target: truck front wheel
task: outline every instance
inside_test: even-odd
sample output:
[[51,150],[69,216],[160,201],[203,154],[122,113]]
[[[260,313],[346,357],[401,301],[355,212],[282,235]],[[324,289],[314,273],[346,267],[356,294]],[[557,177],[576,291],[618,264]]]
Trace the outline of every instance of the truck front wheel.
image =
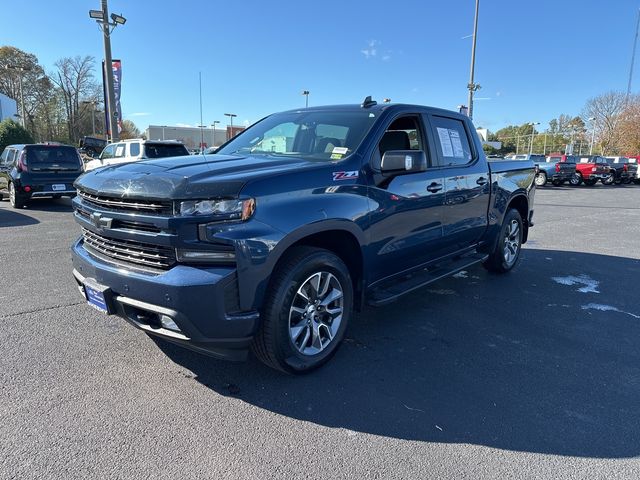
[[510,209],[505,216],[494,251],[490,254],[489,258],[485,261],[484,265],[487,270],[499,273],[504,273],[510,271],[516,264],[519,258],[522,243],[523,231],[523,224],[522,219],[519,213],[516,209]]
[[328,250],[310,247],[295,247],[275,269],[266,297],[262,315],[261,325],[251,348],[258,358],[270,367],[289,373],[304,373],[319,367],[328,361],[335,353],[343,338],[353,310],[353,288],[348,268],[340,258]]

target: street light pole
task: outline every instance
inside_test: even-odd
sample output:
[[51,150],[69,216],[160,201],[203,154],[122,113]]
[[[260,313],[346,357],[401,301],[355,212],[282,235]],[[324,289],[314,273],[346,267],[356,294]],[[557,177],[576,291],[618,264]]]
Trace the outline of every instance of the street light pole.
[[212,147],[215,147],[215,133],[216,129],[215,128],[216,124],[220,123],[220,121],[213,121],[212,125],[211,123],[212,129]]
[[594,117],[589,117],[589,121],[593,122],[592,123],[592,134],[591,138],[589,151],[589,155],[592,155],[593,147],[595,136],[595,122],[596,118]]
[[233,118],[237,116],[236,114],[232,113],[224,113],[224,115],[229,117],[230,119],[230,135],[228,139],[233,138],[234,134],[233,129]]
[[112,143],[119,140],[119,135],[117,123],[117,113],[115,109],[114,79],[113,74],[112,60],[110,39],[111,27],[115,28],[119,24],[124,24],[127,20],[119,15],[112,14],[113,23],[109,22],[109,18],[107,0],[101,0],[101,10],[89,10],[90,18],[95,19],[100,26],[103,33],[104,51],[105,56],[104,63],[104,70],[107,86],[105,87],[108,113],[107,129]]
[[309,93],[311,93],[307,90],[303,90],[301,94],[305,96],[305,108],[308,108],[308,101]]
[[9,65],[5,65],[5,67],[8,71],[9,69],[17,71],[18,73],[19,92],[20,98],[21,122],[22,127],[26,128],[25,118],[26,119],[24,100],[23,83],[23,78],[24,72],[31,70],[23,66]]
[[531,142],[530,140],[529,155],[532,155],[533,141],[535,133],[535,125],[541,124],[539,123],[541,122],[531,122],[530,124],[532,127]]
[[475,12],[474,21],[474,27],[472,49],[471,61],[470,74],[470,79],[467,88],[469,89],[468,102],[468,115],[471,120],[473,117],[473,98],[474,92],[481,88],[479,84],[474,83],[475,56],[476,46],[477,32],[478,20],[479,4],[479,0],[476,0]]

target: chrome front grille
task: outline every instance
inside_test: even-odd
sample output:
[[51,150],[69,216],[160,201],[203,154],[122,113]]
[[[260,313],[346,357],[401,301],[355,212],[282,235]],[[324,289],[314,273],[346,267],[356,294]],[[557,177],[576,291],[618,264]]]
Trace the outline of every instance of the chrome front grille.
[[98,207],[119,211],[134,212],[140,212],[164,215],[169,215],[173,213],[171,202],[154,201],[150,200],[118,198],[94,195],[83,191],[78,191],[78,195],[82,198],[83,201]]
[[85,249],[90,253],[94,253],[100,256],[112,259],[118,263],[122,262],[155,269],[167,269],[172,267],[176,263],[175,250],[171,248],[143,243],[135,241],[115,239],[102,236],[82,227],[82,233]]

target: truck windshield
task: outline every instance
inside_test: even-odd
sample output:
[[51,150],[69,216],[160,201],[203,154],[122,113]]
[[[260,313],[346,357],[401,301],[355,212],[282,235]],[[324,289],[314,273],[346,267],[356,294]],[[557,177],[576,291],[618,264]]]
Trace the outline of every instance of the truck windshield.
[[272,115],[257,123],[243,132],[230,142],[216,152],[217,154],[236,155],[266,155],[289,156],[319,161],[330,161],[339,160],[349,155],[356,150],[375,121],[377,116],[369,111],[298,111]]

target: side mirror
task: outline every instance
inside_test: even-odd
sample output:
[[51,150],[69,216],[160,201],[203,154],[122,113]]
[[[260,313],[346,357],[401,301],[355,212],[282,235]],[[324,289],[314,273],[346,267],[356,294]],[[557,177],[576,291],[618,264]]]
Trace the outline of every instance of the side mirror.
[[425,152],[420,150],[394,150],[385,152],[382,158],[380,170],[382,175],[386,177],[413,173],[422,172],[427,170],[427,161]]

